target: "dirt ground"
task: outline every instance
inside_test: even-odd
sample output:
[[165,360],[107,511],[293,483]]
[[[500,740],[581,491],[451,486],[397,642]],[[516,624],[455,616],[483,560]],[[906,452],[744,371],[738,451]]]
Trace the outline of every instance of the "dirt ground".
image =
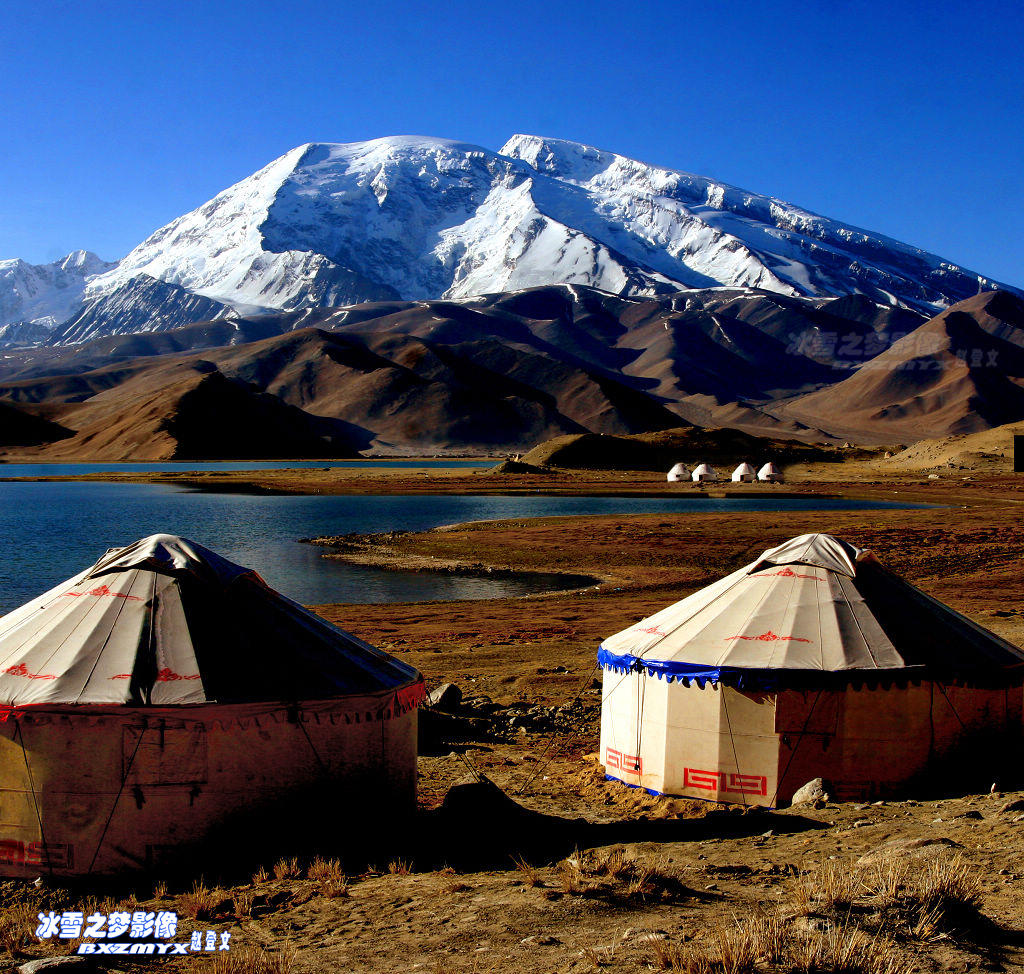
[[[346,850],[311,849],[296,862],[252,862],[253,877],[221,876],[198,866],[164,888],[150,879],[102,893],[116,902],[197,915],[179,928],[231,931],[233,950],[217,957],[155,960],[180,971],[558,972],[675,970],[703,974],[763,971],[917,971],[1024,970],[1024,791],[976,791],[860,805],[825,802],[772,813],[731,811],[705,803],[657,798],[605,780],[596,759],[600,696],[595,657],[600,640],[754,558],[762,550],[805,531],[827,531],[876,552],[888,567],[1002,636],[1024,646],[1024,478],[998,472],[969,481],[882,476],[784,489],[928,502],[944,506],[915,510],[607,516],[490,522],[418,533],[343,539],[332,555],[398,567],[558,571],[594,576],[601,584],[567,592],[483,602],[317,606],[323,616],[421,669],[431,687],[454,682],[466,698],[454,716],[426,715],[419,764],[421,809],[394,846],[360,843]],[[0,883],[0,945],[15,962],[56,949],[19,934],[36,913],[99,891],[38,890]],[[566,479],[569,490],[665,490],[660,479],[604,473]],[[425,475],[424,490],[469,490],[488,475]],[[311,489],[312,479],[274,474],[263,489]],[[1023,788],[1021,755],[1008,754],[1005,788]],[[388,490],[420,487],[418,474],[394,473]],[[498,788],[472,784],[482,774]]]

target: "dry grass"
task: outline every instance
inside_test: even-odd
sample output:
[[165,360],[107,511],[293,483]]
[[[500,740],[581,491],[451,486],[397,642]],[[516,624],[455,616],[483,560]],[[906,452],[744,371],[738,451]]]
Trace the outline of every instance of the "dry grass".
[[522,857],[519,858],[513,857],[512,860],[516,868],[519,872],[525,885],[532,888],[544,886],[539,870],[528,862]]
[[164,881],[156,881],[153,886],[153,898],[156,899],[161,900],[167,897],[168,889],[167,883]]
[[905,859],[897,858],[889,858],[875,865],[864,877],[864,883],[867,888],[878,900],[880,906],[889,907],[897,903],[903,891],[908,884],[909,867]]
[[273,875],[278,880],[298,878],[301,874],[299,863],[297,858],[282,858],[273,866]]
[[264,866],[261,865],[257,871],[253,874],[252,881],[254,885],[260,885],[267,882],[269,879],[269,874]]
[[319,856],[310,865],[307,871],[307,877],[317,884],[318,891],[325,897],[330,899],[344,897],[349,895],[349,885],[340,860],[336,859],[325,860]]
[[614,957],[614,947],[610,946],[596,946],[586,945],[579,949],[580,956],[590,963],[594,968],[598,968],[609,965],[612,961]]
[[34,932],[38,924],[38,908],[30,903],[15,903],[0,909],[0,946],[11,958],[23,957],[23,948],[30,942],[35,941]]
[[650,966],[678,974],[752,974],[769,971],[790,974],[910,974],[914,965],[901,954],[894,943],[878,935],[870,936],[850,925],[834,925],[824,931],[798,935],[785,926],[777,914],[762,914],[743,921],[735,921],[731,928],[716,930],[705,944],[675,944],[664,940],[651,943]]
[[290,974],[294,965],[295,950],[289,946],[284,948],[278,953],[272,954],[257,948],[247,947],[219,953],[211,959],[202,969],[207,974]]
[[817,974],[821,972],[834,972],[838,974],[908,974],[914,969],[912,963],[896,951],[892,943],[878,935],[870,936],[859,930],[846,925],[836,925],[827,930],[794,940],[790,945],[790,969],[806,974]]
[[192,890],[179,896],[177,902],[179,911],[186,916],[199,920],[211,918],[221,898],[220,892],[207,887],[201,878],[196,881]]
[[725,974],[748,974],[755,969],[757,958],[756,946],[748,931],[742,925],[732,929],[715,929],[713,936],[713,942],[715,949],[714,968]]
[[582,861],[578,854],[567,858],[559,862],[556,867],[559,884],[563,892],[567,894],[578,894],[583,892],[586,887],[584,883]]
[[928,938],[942,932],[949,932],[977,927],[981,920],[982,884],[976,871],[960,854],[932,860],[916,878],[909,897],[909,906],[917,915],[912,931],[917,937]]
[[825,914],[848,910],[865,888],[862,871],[848,861],[825,861],[816,870],[802,874],[797,880],[791,896],[791,901],[800,915]]
[[233,908],[236,919],[241,920],[251,918],[255,897],[255,892],[251,889],[243,889],[235,892],[233,896]]
[[859,868],[851,863],[829,862],[801,876],[790,892],[790,914],[806,916],[817,915],[844,926],[856,917],[861,927],[876,931],[884,929],[917,939],[931,939],[939,934],[976,929],[985,921],[980,913],[982,886],[976,869],[959,854],[934,859],[918,866],[916,873],[905,860],[894,858],[886,860],[869,869]]
[[412,870],[412,863],[401,859],[397,859],[390,862],[387,868],[387,872],[392,875],[408,875]]
[[678,899],[687,896],[690,891],[669,871],[661,860],[640,861],[626,856],[622,848],[614,848],[602,856],[598,854],[577,852],[558,863],[555,868],[562,894],[599,897],[629,901],[656,898],[664,900]]
[[608,851],[603,859],[598,861],[598,869],[599,873],[615,879],[630,871],[631,860],[627,859],[624,848],[615,847]]

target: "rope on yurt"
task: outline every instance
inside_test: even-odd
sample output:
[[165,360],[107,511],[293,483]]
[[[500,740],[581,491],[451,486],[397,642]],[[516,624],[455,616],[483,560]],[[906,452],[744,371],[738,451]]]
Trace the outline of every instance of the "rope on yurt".
[[805,736],[812,717],[818,703],[824,691],[819,690],[805,720],[804,724],[796,743],[791,752],[789,758],[781,776],[778,778],[777,783],[776,791],[773,795],[770,805],[774,808],[777,804],[779,790],[788,773],[800,744]]
[[325,776],[329,774],[329,769],[318,752],[310,736],[306,730],[300,715],[296,709],[294,721],[306,739],[321,771]]
[[943,695],[952,712],[960,724],[961,727],[965,732],[968,728],[964,723],[948,695],[944,687],[941,683],[936,682],[936,683]]
[[[552,752],[552,748],[554,744],[553,729],[548,732],[548,740],[535,771],[515,794],[519,796],[524,795],[529,787],[542,771],[546,769],[557,754],[565,750],[580,733],[578,726],[564,742],[560,751]],[[592,681],[595,675],[600,669],[600,663],[597,663],[588,673],[572,700],[568,705],[569,710],[577,703]]]
[[118,790],[89,865],[87,875],[91,873],[103,843],[125,785],[148,727],[142,726],[132,755],[124,770]]
[[[733,752],[734,762],[737,776],[741,773],[735,741],[728,710],[726,691],[725,685],[720,685],[719,691],[721,694],[722,708],[725,715],[729,733],[730,744]],[[740,785],[740,792],[742,803],[745,809],[747,805],[745,792]]]
[[37,799],[33,776],[31,770],[23,737],[20,720],[16,719],[15,723],[22,751],[33,799],[33,803],[39,827],[40,837],[43,847],[43,856],[45,864],[52,876],[53,867],[50,861],[41,815]]
[[638,686],[636,720],[636,727],[637,731],[635,756],[638,767],[633,769],[638,771],[638,776],[642,781],[642,773],[639,772],[639,768],[642,768],[641,748],[642,738],[642,720],[644,712],[647,680],[646,676],[642,674],[638,682]]
[[481,781],[484,778],[472,762],[464,752],[456,752],[469,771],[475,778],[477,782]]

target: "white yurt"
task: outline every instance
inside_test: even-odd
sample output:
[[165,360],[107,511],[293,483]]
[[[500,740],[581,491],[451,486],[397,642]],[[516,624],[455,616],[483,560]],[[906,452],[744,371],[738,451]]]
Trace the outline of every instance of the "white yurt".
[[743,462],[736,467],[732,474],[731,478],[732,482],[751,482],[755,480],[756,474],[755,468],[749,462]]
[[774,463],[769,461],[762,466],[758,472],[757,476],[759,481],[764,482],[772,482],[776,483],[784,481],[782,472]]
[[676,463],[670,470],[667,475],[667,482],[689,481],[691,476],[691,471],[684,463]]
[[706,463],[701,463],[693,470],[692,477],[693,482],[714,482],[718,480],[718,475],[714,468]]
[[886,570],[872,554],[825,534],[802,535],[766,552],[750,564],[604,641],[597,657],[604,671],[600,754],[608,776],[655,793],[765,806],[784,805],[801,785],[818,776],[828,780],[834,798],[864,800],[902,793],[913,783],[952,788],[989,783],[980,776],[1009,773],[1007,758],[1020,753],[1024,652]]
[[258,822],[263,842],[306,835],[320,805],[329,812],[336,831],[350,809],[370,818],[411,811],[415,804],[417,707],[425,691],[418,671],[339,629],[268,587],[257,574],[183,538],[156,535],[107,553],[88,569],[0,619],[0,796],[4,817],[0,873],[21,876],[109,874],[168,865],[187,847],[237,836]]

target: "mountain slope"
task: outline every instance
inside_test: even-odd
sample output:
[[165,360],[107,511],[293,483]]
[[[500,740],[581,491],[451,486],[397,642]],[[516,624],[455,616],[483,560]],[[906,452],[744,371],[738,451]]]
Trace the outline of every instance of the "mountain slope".
[[[310,448],[307,423],[324,424],[347,450],[373,448],[397,453],[510,449],[555,435],[592,429],[614,432],[677,426],[680,420],[661,404],[616,380],[534,354],[511,352],[504,344],[485,341],[454,348],[403,334],[340,335],[312,328],[248,344],[190,353],[133,359],[78,375],[43,377],[0,385],[0,396],[23,403],[47,403],[61,423],[77,431],[75,438],[46,453],[50,457],[140,458],[153,454],[168,455],[171,439],[183,439],[172,429],[155,425],[160,417],[180,413],[179,399],[193,388],[197,375],[217,375],[288,410],[297,434],[279,455],[319,456],[328,451]],[[224,455],[239,456],[238,441],[257,442],[266,424],[252,413],[251,428],[228,435],[220,417],[225,407],[204,399],[211,424],[223,438]],[[189,414],[199,424],[201,409]]]
[[[80,307],[87,282],[97,275],[116,267],[115,263],[104,262],[90,252],[79,250],[49,264],[33,265],[19,259],[0,260],[0,326],[17,325],[35,326],[37,332],[23,331],[22,336],[35,336],[40,328],[49,328],[67,319]],[[8,329],[6,341],[19,340],[14,329]]]
[[772,411],[778,415],[820,425],[839,435],[848,435],[864,441],[886,442],[896,438],[916,440],[974,432],[1024,419],[1024,299],[999,291],[975,296],[943,312],[894,344],[841,383],[794,400]]
[[[851,336],[879,349],[925,320],[915,313],[876,305],[864,298],[810,299],[749,290],[699,289],[663,298],[627,298],[577,286],[556,286],[458,301],[368,303],[347,309],[311,309],[198,323],[171,331],[104,338],[70,346],[7,353],[0,362],[0,395],[19,403],[63,405],[68,413],[60,420],[78,431],[102,403],[146,396],[197,371],[213,370],[313,416],[350,424],[363,447],[401,453],[512,449],[568,433],[630,434],[693,423],[704,426],[729,425],[755,432],[816,439],[825,435],[794,420],[774,417],[765,410],[780,395],[790,396],[840,382],[863,360]],[[806,339],[824,331],[845,335],[843,348]],[[842,357],[846,345],[853,347],[854,357]]]
[[29,411],[7,402],[0,401],[0,448],[37,445],[50,443],[74,435],[71,431]]
[[918,307],[949,304],[998,285],[915,247],[812,213],[791,204],[696,175],[642,163],[614,153],[563,140],[515,135],[500,152],[525,162],[538,171],[585,189],[605,222],[649,241],[652,247],[721,284],[757,287],[789,294],[863,294],[885,304],[896,300]]
[[48,460],[158,461],[163,460],[263,459],[286,457],[331,458],[355,456],[369,442],[363,434],[344,423],[318,418],[222,373],[208,363],[198,362],[158,375],[141,370],[121,384],[96,383],[110,386],[88,399],[48,409],[67,427],[60,442],[49,444],[41,454]]
[[[986,288],[1005,287],[910,246],[711,179],[651,165],[575,143],[520,134],[498,152],[444,139],[408,136],[345,144],[308,144],[296,148],[151,235],[113,269],[90,280],[84,298],[97,303],[145,275],[245,313],[317,306],[336,307],[370,301],[456,299],[563,283],[630,296],[658,296],[689,288],[752,287],[789,296],[865,295],[875,301],[934,312]],[[90,327],[59,336],[58,341],[79,341],[111,332],[97,312]],[[165,320],[155,307],[141,330],[175,327],[182,319]]]

